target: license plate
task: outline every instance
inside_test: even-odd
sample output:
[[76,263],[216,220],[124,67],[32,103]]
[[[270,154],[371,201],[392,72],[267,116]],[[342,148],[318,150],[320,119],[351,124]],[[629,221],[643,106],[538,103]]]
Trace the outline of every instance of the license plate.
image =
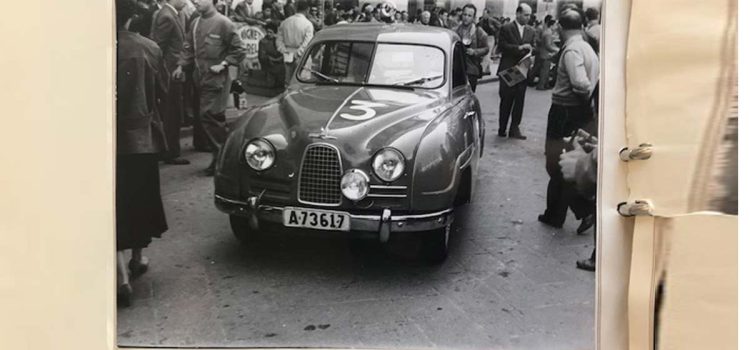
[[325,230],[350,231],[350,218],[348,213],[342,212],[322,210],[295,208],[284,208],[283,216],[284,220],[284,225],[288,227],[298,227]]

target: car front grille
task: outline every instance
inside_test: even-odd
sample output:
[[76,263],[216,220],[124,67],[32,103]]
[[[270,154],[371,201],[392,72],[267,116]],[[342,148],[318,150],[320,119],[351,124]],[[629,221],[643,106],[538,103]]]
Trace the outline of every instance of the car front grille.
[[300,174],[298,194],[299,201],[303,203],[322,205],[337,205],[341,203],[340,180],[342,173],[340,160],[338,150],[330,145],[320,144],[313,144],[308,147],[303,158]]

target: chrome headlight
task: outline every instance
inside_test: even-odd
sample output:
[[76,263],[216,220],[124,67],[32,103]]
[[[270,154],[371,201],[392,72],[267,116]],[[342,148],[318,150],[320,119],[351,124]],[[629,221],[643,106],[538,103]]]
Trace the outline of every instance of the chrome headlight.
[[263,139],[254,139],[246,146],[244,155],[247,163],[251,168],[257,171],[262,171],[268,169],[274,164],[275,158],[275,150],[269,142]]
[[376,153],[375,157],[373,158],[372,167],[375,174],[382,180],[386,182],[391,182],[396,180],[404,173],[405,167],[405,158],[399,151],[394,148],[384,148]]
[[369,191],[369,177],[362,171],[358,169],[351,169],[342,176],[340,187],[343,195],[347,198],[353,201],[358,201],[366,197]]

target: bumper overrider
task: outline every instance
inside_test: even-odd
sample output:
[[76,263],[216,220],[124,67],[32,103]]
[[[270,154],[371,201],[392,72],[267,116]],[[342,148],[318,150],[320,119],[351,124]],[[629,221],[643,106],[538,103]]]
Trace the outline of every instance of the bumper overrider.
[[[430,213],[409,215],[392,215],[390,209],[382,209],[380,215],[364,215],[350,214],[350,231],[356,231],[377,232],[381,243],[389,241],[391,232],[414,232],[425,231],[443,228],[453,221],[453,208]],[[227,214],[248,217],[251,229],[258,230],[260,221],[283,224],[283,212],[285,207],[281,206],[260,204],[260,196],[252,196],[244,201],[232,199],[215,194],[215,205],[221,211]],[[298,208],[301,206],[293,206]]]

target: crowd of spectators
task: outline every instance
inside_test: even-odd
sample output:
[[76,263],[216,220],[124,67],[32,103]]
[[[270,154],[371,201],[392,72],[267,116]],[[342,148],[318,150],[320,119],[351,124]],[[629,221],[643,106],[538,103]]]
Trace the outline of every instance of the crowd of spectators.
[[[357,7],[345,8],[339,4],[334,5],[330,2],[325,2],[322,9],[317,6],[318,2],[306,0],[216,0],[217,11],[226,15],[235,22],[261,27],[265,33],[275,37],[284,35],[281,23],[296,14],[298,1],[306,2],[306,9],[304,16],[312,25],[314,33],[328,26],[357,22],[406,23],[439,27],[456,30],[463,21],[464,8],[460,7],[454,9],[437,7],[430,9],[419,9],[409,12],[395,8],[388,2],[366,2]],[[532,15],[528,23],[534,30],[534,54],[537,58],[529,76],[529,83],[541,89],[549,89],[554,83],[554,55],[559,51],[560,43],[556,21],[548,14],[542,21]],[[278,77],[284,69],[283,53],[278,47],[279,40],[264,40],[259,49],[259,61],[263,71],[268,73],[270,82],[274,85],[283,83],[286,79]],[[494,38],[494,47],[490,47],[489,58],[497,59],[501,53],[497,46],[499,30],[504,25],[513,21],[513,18],[494,15],[489,9],[484,9],[482,16],[475,15],[474,22],[490,38]],[[141,21],[133,24],[134,31],[139,32],[144,36],[150,37],[151,17],[162,5],[164,0],[138,0],[142,12]],[[595,9],[588,9],[585,14],[586,18],[586,39],[592,41],[592,46],[598,48],[600,27],[598,13]],[[189,0],[182,11],[181,15],[188,23],[194,8]],[[488,59],[483,62],[483,74],[489,74]],[[262,2],[258,12],[256,2]],[[299,15],[295,21],[299,22]]]

